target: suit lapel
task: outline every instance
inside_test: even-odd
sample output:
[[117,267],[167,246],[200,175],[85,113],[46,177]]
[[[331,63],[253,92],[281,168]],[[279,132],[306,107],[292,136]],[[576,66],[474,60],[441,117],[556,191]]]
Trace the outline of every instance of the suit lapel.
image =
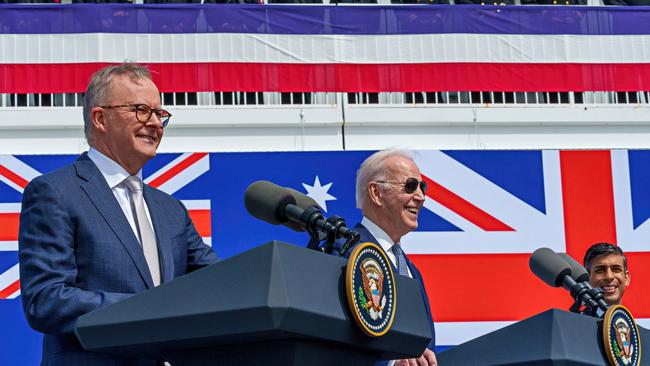
[[170,235],[167,235],[165,226],[162,223],[161,215],[164,211],[160,207],[162,206],[152,188],[145,184],[143,194],[148,207],[154,230],[156,237],[161,270],[161,283],[164,283],[173,279],[173,269],[172,246],[170,242]]
[[411,273],[413,279],[417,280],[419,285],[422,297],[425,304],[425,308],[428,318],[432,320],[432,316],[427,296],[428,296],[425,288],[421,273],[419,271],[411,261],[408,256],[404,255],[408,267]]
[[[413,279],[417,280],[420,286],[421,291],[423,297],[427,296],[423,285],[423,281],[421,275],[419,271],[411,261],[406,254],[404,257]],[[378,243],[376,239],[364,226],[359,223],[353,229],[360,234],[360,243],[367,242],[372,242],[376,244],[381,247]],[[389,261],[394,273],[399,273],[395,265],[392,261]],[[429,310],[427,307],[427,313]]]
[[78,175],[83,180],[80,186],[87,195],[106,222],[119,239],[133,261],[148,289],[154,286],[142,249],[113,193],[98,169],[92,161],[88,158],[85,152],[74,164]]
[[[355,232],[359,233],[360,237],[359,243],[370,242],[376,244],[386,255],[388,257],[387,253],[383,249],[374,236],[369,232],[367,228],[360,223],[357,223],[354,228]],[[393,273],[397,274],[398,271],[393,261],[389,260]]]

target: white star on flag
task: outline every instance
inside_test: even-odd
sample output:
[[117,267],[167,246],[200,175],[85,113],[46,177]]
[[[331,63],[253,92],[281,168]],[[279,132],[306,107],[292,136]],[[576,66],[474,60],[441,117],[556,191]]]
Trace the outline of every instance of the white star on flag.
[[313,187],[305,183],[301,183],[307,192],[307,196],[308,196],[315,200],[320,207],[327,213],[326,201],[333,200],[337,199],[328,193],[329,188],[334,184],[331,182],[323,186],[322,187],[318,176],[316,176],[314,182]]

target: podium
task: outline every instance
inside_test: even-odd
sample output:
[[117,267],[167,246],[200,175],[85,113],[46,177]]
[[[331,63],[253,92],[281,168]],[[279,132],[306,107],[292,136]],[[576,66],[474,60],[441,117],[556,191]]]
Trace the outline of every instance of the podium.
[[349,311],[345,291],[346,259],[279,242],[273,241],[236,256],[196,271],[112,305],[87,314],[78,319],[75,333],[86,350],[170,361],[174,366],[195,365],[370,365],[380,358],[390,359],[419,356],[430,342],[431,333],[417,281],[401,276],[396,276],[397,299],[395,319],[391,329],[385,336],[373,338],[365,335],[356,325]]
[[[436,355],[440,365],[468,366],[525,365],[545,366],[549,365],[574,366],[609,365],[602,344],[602,319],[552,309],[459,345]],[[642,344],[641,365],[650,365],[650,359],[645,352],[650,349],[650,331],[639,327],[639,333]]]

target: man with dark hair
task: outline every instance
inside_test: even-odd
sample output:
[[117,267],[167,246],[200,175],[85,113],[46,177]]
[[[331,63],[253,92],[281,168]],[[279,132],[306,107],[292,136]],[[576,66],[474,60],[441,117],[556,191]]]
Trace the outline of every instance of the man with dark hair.
[[151,79],[150,71],[139,65],[127,63],[101,69],[94,74],[86,91],[83,111],[85,135],[91,148],[72,164],[34,179],[24,190],[19,235],[20,284],[24,312],[31,327],[44,334],[43,341],[42,364],[50,366],[99,365],[147,366],[160,365],[159,361],[107,355],[84,351],[73,333],[77,319],[87,313],[117,302],[219,260],[211,248],[204,243],[194,226],[187,210],[180,201],[142,182],[142,168],[155,154],[172,114],[161,108],[160,92]]
[[592,245],[587,251],[584,258],[584,265],[590,276],[589,281],[592,286],[602,288],[605,297],[605,301],[610,305],[616,305],[621,304],[625,289],[630,284],[630,276],[625,255],[619,246],[604,242],[600,242]]

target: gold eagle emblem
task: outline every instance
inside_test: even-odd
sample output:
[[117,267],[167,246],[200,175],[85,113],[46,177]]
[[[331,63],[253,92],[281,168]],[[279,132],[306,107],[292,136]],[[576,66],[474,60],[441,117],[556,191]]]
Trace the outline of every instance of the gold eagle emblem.
[[366,259],[361,263],[361,268],[363,288],[366,300],[365,307],[373,320],[382,317],[382,311],[385,305],[386,300],[382,290],[383,285],[384,275],[378,263],[373,259]]

